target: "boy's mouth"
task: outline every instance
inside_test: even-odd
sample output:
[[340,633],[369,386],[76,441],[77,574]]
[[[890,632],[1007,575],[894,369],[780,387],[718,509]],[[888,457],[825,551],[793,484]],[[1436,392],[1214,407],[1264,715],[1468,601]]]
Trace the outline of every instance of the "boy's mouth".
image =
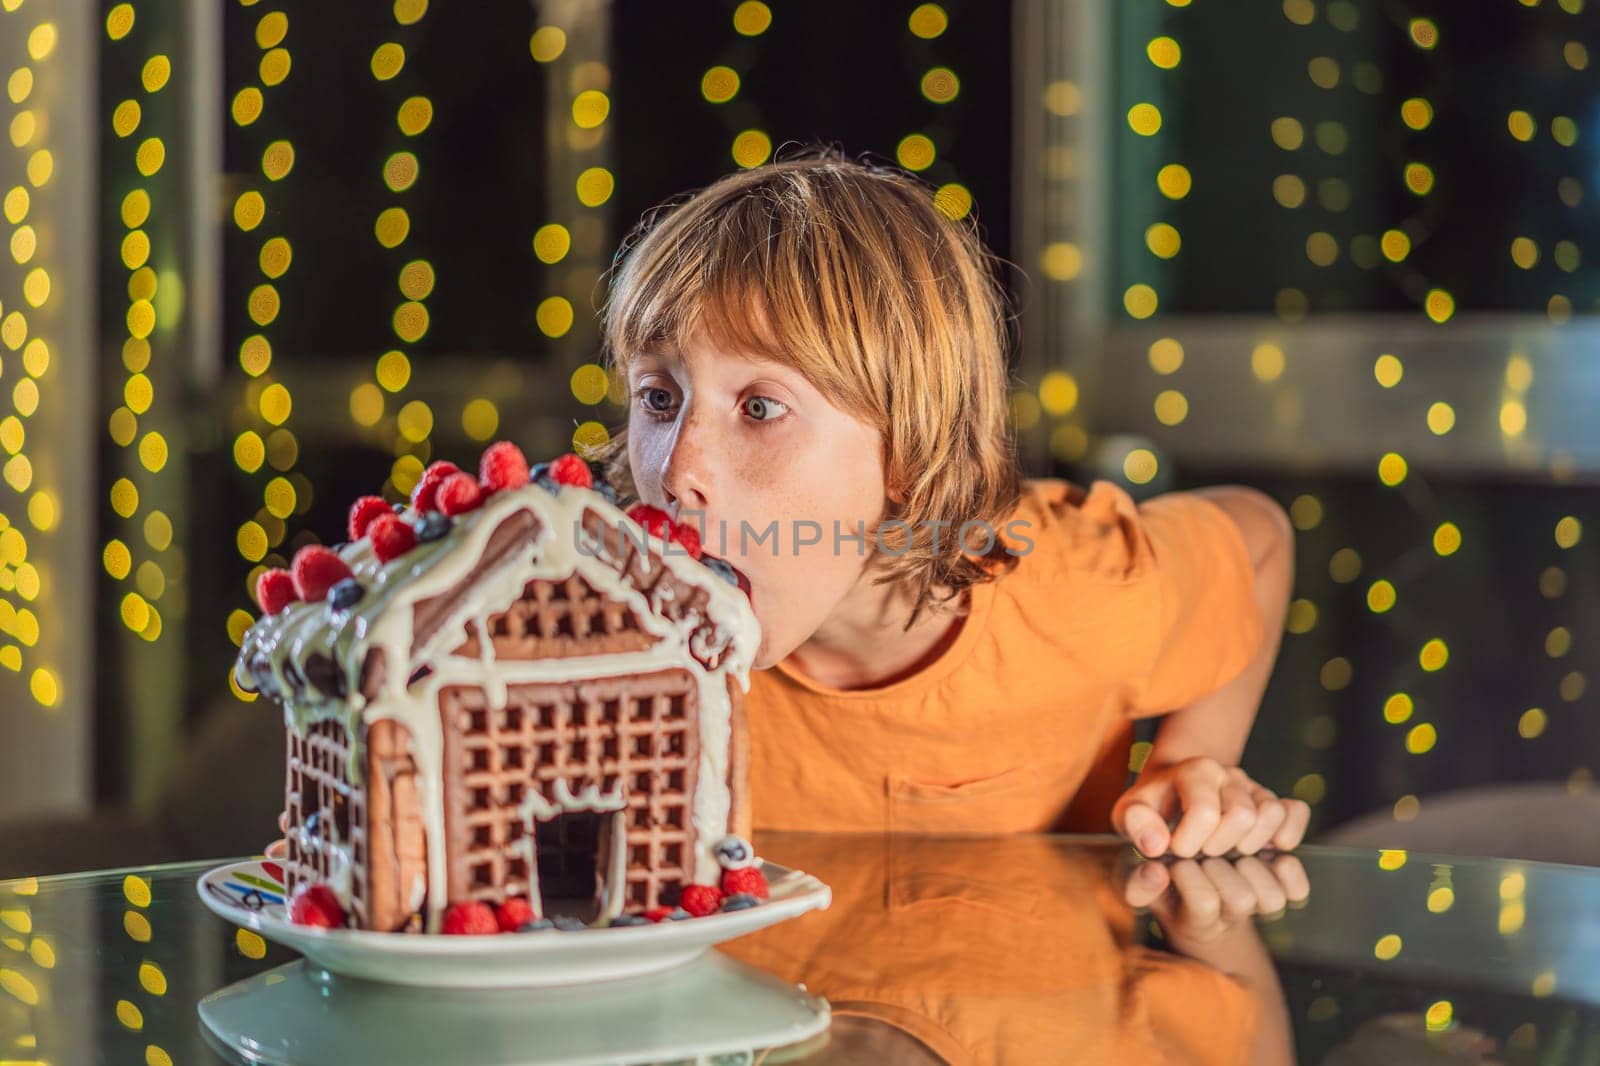
[[753,604],[753,595],[752,584],[745,572],[727,560],[714,556],[709,553],[703,553],[703,559],[714,560],[727,567],[734,576],[739,588]]

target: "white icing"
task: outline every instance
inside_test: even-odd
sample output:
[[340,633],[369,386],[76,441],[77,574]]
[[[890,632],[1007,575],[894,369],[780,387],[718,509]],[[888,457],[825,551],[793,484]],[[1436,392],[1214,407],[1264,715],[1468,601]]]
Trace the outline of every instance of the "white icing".
[[[715,885],[719,871],[713,848],[729,829],[731,801],[725,777],[731,752],[730,674],[748,692],[750,666],[759,638],[759,627],[743,593],[682,552],[652,548],[675,577],[707,591],[706,618],[693,611],[675,623],[659,610],[674,592],[658,584],[649,600],[620,569],[621,561],[602,557],[605,547],[580,524],[586,509],[636,544],[650,542],[641,530],[597,493],[569,487],[555,494],[533,485],[496,494],[478,511],[461,517],[446,538],[419,546],[388,564],[379,563],[366,540],[346,547],[340,554],[367,588],[364,598],[347,612],[331,612],[325,604],[297,603],[256,625],[241,656],[264,651],[285,702],[287,723],[303,731],[311,718],[338,717],[346,722],[394,719],[409,731],[427,847],[427,928],[434,931],[447,901],[440,688],[453,684],[482,686],[490,713],[504,706],[509,684],[584,680],[682,667],[696,679],[698,691],[699,761],[691,811],[697,843],[690,880]],[[531,579],[561,580],[576,572],[600,593],[630,608],[656,643],[645,651],[529,661],[497,661],[486,619],[510,607]],[[478,579],[474,589],[412,656],[414,605],[452,589],[480,563],[490,537],[508,519],[521,510],[531,511],[541,523],[533,548],[520,547]],[[531,787],[521,809],[529,853],[530,897],[536,896],[532,822],[571,809],[611,810],[623,803],[620,790],[602,797],[593,784],[574,797],[560,780],[553,805]],[[332,658],[346,678],[349,699],[317,701],[310,686],[291,687],[283,671],[292,662],[303,674],[308,657],[319,652]],[[360,696],[360,671],[370,648],[382,650],[387,670],[381,692],[368,704]],[[476,660],[449,655],[469,621],[475,628],[481,652]],[[422,664],[433,672],[408,688],[405,680]],[[702,626],[708,617],[721,639],[710,645]],[[645,552],[636,564],[647,570],[652,558]]]

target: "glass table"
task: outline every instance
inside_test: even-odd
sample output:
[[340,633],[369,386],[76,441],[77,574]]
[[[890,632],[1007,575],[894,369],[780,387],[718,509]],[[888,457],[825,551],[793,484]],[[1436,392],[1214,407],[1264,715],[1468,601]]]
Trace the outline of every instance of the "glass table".
[[0,1063],[430,1062],[995,1063],[1005,1062],[1524,1063],[1600,1062],[1600,869],[1308,847],[1293,856],[1143,864],[1114,839],[1074,837],[888,837],[769,834],[755,841],[763,857],[816,874],[833,888],[833,906],[732,942],[680,969],[619,984],[553,990],[443,993],[334,978],[207,912],[194,892],[195,879],[211,862],[0,882]]

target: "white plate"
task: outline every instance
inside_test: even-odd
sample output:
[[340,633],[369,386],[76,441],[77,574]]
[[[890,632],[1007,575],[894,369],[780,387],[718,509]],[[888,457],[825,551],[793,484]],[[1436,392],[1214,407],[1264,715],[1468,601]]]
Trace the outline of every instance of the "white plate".
[[253,860],[226,864],[202,875],[195,885],[203,903],[218,916],[293,949],[333,973],[387,983],[442,988],[546,987],[616,980],[652,973],[686,963],[717,944],[829,905],[832,892],[815,877],[768,863],[762,866],[771,886],[771,899],[752,908],[684,920],[626,927],[488,935],[423,935],[305,927],[288,921],[276,864]]
[[662,1063],[728,1055],[731,1062],[748,1062],[765,1049],[796,1048],[827,1030],[831,1018],[827,1001],[713,951],[671,972],[624,982],[539,991],[418,989],[333,977],[302,960],[255,975],[201,999],[197,1009],[209,1041],[230,1061],[301,1066],[360,1063],[495,1066],[543,1064]]

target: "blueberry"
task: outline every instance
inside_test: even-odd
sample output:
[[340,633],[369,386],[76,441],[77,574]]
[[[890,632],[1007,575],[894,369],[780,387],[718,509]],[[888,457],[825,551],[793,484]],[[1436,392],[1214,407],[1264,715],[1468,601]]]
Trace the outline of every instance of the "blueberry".
[[403,502],[397,502],[392,505],[392,509],[395,514],[403,514],[407,509],[407,504]]
[[560,931],[580,931],[588,928],[587,924],[576,918],[564,914],[553,919],[554,928]]
[[415,526],[416,535],[419,541],[425,543],[437,540],[444,536],[452,524],[451,518],[442,512],[430,511],[422,516]]
[[356,604],[365,594],[364,587],[354,578],[347,578],[333,585],[328,594],[328,603],[331,610],[345,610]]
[[319,813],[313,812],[303,820],[303,832],[309,837],[314,839],[320,836],[321,832],[321,818]]
[[595,486],[595,491],[599,493],[609,504],[617,505],[618,497],[616,491],[609,483],[601,482],[597,482]]
[[538,482],[540,478],[546,477],[551,464],[547,462],[542,462],[532,466],[530,469],[529,479],[530,483]]
[[344,548],[348,547],[349,541],[340,542],[331,546],[331,550],[339,554]]
[[725,581],[737,588],[738,584],[738,579],[732,566],[724,560],[703,554],[701,561],[710,569]]
[[596,461],[588,461],[587,465],[590,471],[592,480],[596,487],[606,482],[606,471],[603,463]]
[[525,923],[518,928],[518,932],[535,932],[554,928],[554,924],[549,918],[539,918]]
[[679,921],[691,919],[693,917],[688,911],[681,907],[675,907],[667,916],[667,920],[672,921]]
[[533,483],[553,494],[558,494],[563,486],[545,473],[533,479]]
[[650,924],[648,920],[639,915],[629,914],[622,914],[611,920],[610,927],[626,927]]
[[758,906],[760,901],[755,895],[748,893],[738,893],[727,897],[723,902],[721,909],[726,912],[748,909]]

